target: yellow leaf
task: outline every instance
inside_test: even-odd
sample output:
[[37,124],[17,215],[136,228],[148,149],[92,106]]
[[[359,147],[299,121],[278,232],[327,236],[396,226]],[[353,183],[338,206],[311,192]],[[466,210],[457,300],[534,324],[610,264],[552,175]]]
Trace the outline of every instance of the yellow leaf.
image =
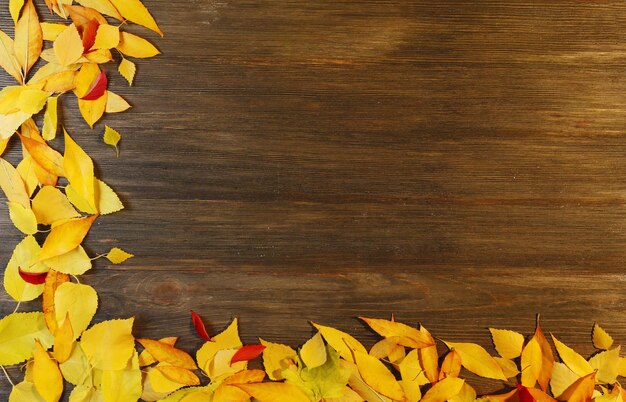
[[60,33],[54,42],[53,48],[58,61],[63,66],[68,66],[77,62],[82,56],[84,49],[82,40],[75,24],[70,24],[64,31]]
[[74,333],[69,316],[69,312],[68,312],[62,324],[58,328],[55,334],[55,341],[54,345],[53,354],[58,363],[63,363],[68,360],[72,352],[73,347],[75,338]]
[[593,344],[597,349],[606,350],[610,349],[613,343],[613,338],[602,328],[596,323],[594,323],[593,331],[592,336]]
[[104,64],[109,62],[113,60],[113,57],[111,51],[107,49],[96,49],[98,50],[93,50],[85,54],[84,56],[86,60],[95,63],[100,64]]
[[256,384],[237,384],[236,386],[255,398],[260,402],[274,402],[278,401],[285,402],[310,402],[310,399],[296,386],[286,383],[260,383]]
[[110,91],[107,91],[107,99],[106,110],[105,108],[106,113],[117,113],[122,112],[127,110],[132,106],[120,96]]
[[98,204],[98,211],[100,215],[107,215],[118,211],[124,208],[124,207],[116,193],[105,183],[100,180],[96,179],[95,182],[96,193],[96,197]]
[[433,339],[417,329],[398,322],[381,319],[376,319],[360,317],[360,319],[364,321],[377,333],[384,337],[399,337],[398,344],[408,347],[415,348],[424,348],[434,345]]
[[152,16],[140,0],[111,0],[112,3],[122,16],[126,19],[143,26],[163,36],[163,34]]
[[278,381],[284,379],[281,372],[283,370],[293,363],[297,355],[296,351],[286,345],[270,342],[260,339],[261,344],[266,347],[263,351],[263,362],[265,371],[270,379],[274,381]]
[[[148,366],[157,362],[155,358],[145,349],[139,354],[139,363],[140,367]],[[168,337],[158,340],[161,342],[174,347],[179,337]]]
[[128,81],[130,87],[131,84],[132,85],[136,72],[136,68],[135,63],[125,58],[124,57],[120,63],[118,70],[121,75]]
[[324,326],[311,322],[311,323],[322,335],[328,344],[339,353],[342,358],[346,360],[354,363],[354,359],[352,353],[352,349],[365,353],[368,352],[360,342],[350,335],[346,333],[331,327]]
[[24,208],[21,204],[14,202],[8,202],[10,218],[13,223],[18,230],[27,235],[32,235],[37,233],[37,220],[33,212],[30,208]]
[[586,360],[579,354],[561,342],[555,337],[552,334],[552,338],[555,345],[558,353],[562,361],[574,372],[581,377],[583,377],[593,372],[594,370]]
[[0,186],[9,202],[16,202],[26,208],[30,208],[30,199],[24,184],[17,170],[8,162],[0,157]]
[[48,41],[54,41],[68,26],[67,24],[59,23],[53,23],[43,22],[39,25],[41,25],[43,37],[43,40]]
[[519,357],[522,351],[524,340],[524,335],[514,331],[489,328],[492,336],[493,342],[497,352],[504,358],[509,359],[513,359]]
[[74,92],[77,98],[82,98],[87,94],[95,80],[100,75],[101,71],[97,64],[93,63],[84,63],[80,69],[75,78],[75,87]]
[[44,242],[39,259],[41,261],[64,254],[71,251],[80,245],[97,217],[95,214],[94,216],[73,220],[55,227],[52,230]]
[[49,356],[48,352],[44,349],[39,340],[35,340],[34,362],[33,371],[35,388],[46,402],[57,402],[60,400],[63,390],[63,378],[57,363]]
[[451,402],[476,402],[476,392],[468,383],[464,383],[459,393],[448,400]]
[[136,402],[141,395],[142,387],[142,375],[139,367],[137,354],[135,352],[128,365],[124,370],[107,370],[102,373],[102,391],[104,402]]
[[103,139],[105,143],[106,144],[111,146],[115,148],[116,152],[119,157],[119,153],[118,144],[121,139],[121,137],[120,133],[113,129],[108,126],[105,126],[105,131]]
[[403,347],[398,345],[399,337],[391,337],[389,338],[384,338],[372,346],[369,352],[370,355],[379,359],[384,359],[390,356],[398,347],[403,348]]
[[32,208],[38,223],[45,225],[51,225],[57,222],[79,217],[80,215],[72,206],[65,195],[57,188],[50,186],[43,186],[32,200]]
[[43,138],[48,141],[55,139],[57,130],[58,120],[57,122],[58,101],[58,97],[49,97],[47,100],[47,104],[46,111],[44,115],[44,122],[42,132]]
[[[184,393],[179,401],[179,402],[207,402],[205,401],[217,402],[213,391],[205,387],[201,388],[195,387],[193,388],[187,388],[178,392],[183,392],[187,391],[190,393]],[[172,399],[172,401],[178,401],[177,399]],[[194,390],[196,392],[190,392]],[[234,402],[233,400],[228,402]],[[246,392],[246,396],[248,395]]]
[[534,387],[539,377],[542,367],[542,354],[541,349],[536,337],[533,337],[524,348],[521,355],[521,367],[522,371],[521,380],[521,384],[529,388]]
[[17,80],[20,85],[23,81],[23,78],[21,74],[21,68],[16,58],[14,48],[14,41],[5,33],[0,30],[0,65],[3,69]]
[[254,369],[252,370],[245,370],[235,374],[225,379],[222,383],[232,385],[236,384],[253,383],[262,382],[265,377],[265,372],[261,370]]
[[[100,24],[106,24],[108,23],[105,17],[99,12],[93,8],[84,7],[80,6],[71,5],[64,7],[69,11],[70,17],[77,27],[82,27],[88,24],[92,20],[96,20]],[[102,0],[95,0],[100,1]]]
[[76,284],[68,282],[62,284],[57,288],[54,296],[55,314],[59,329],[68,314],[72,324],[74,335],[74,339],[77,339],[89,325],[98,307],[98,299],[96,291],[90,286],[81,284]]
[[124,19],[119,13],[113,4],[108,0],[76,0],[76,2],[82,5],[96,10],[101,13],[115,18],[120,21]]
[[34,384],[30,382],[25,381],[20,383],[13,387],[9,396],[8,402],[46,402],[37,391]]
[[313,368],[318,367],[324,364],[327,360],[327,356],[326,347],[320,332],[318,332],[303,345],[300,351],[300,356],[307,368]]
[[437,382],[439,374],[438,359],[438,354],[436,345],[435,345],[417,350],[420,362],[424,370],[425,375],[431,383]]
[[510,378],[517,376],[520,373],[515,362],[511,360],[504,358],[500,357],[496,357],[494,358],[502,370],[505,377]]
[[423,369],[420,362],[418,350],[412,349],[406,356],[398,365],[399,370],[401,375],[401,378],[406,381],[415,382],[419,386],[425,385],[430,383],[429,379],[427,378]]
[[569,387],[564,392],[558,399],[571,402],[589,402],[592,398],[594,392],[595,386],[595,373],[591,373],[586,375],[579,379],[575,382]]
[[620,359],[618,369],[619,376],[626,377],[626,357],[620,357]]
[[56,332],[58,327],[56,318],[54,300],[54,296],[57,289],[62,283],[69,282],[69,275],[58,272],[51,268],[48,272],[44,286],[43,292],[42,309],[44,313],[45,321],[48,328],[52,333]]
[[363,379],[368,385],[381,394],[396,400],[403,400],[405,396],[402,388],[397,381],[394,376],[380,360],[363,352],[357,350],[353,351],[357,366],[360,374]]
[[[77,72],[71,69],[67,69],[62,71],[55,73],[45,77],[45,79],[42,79],[44,86],[43,90],[47,92],[54,93],[64,93],[75,89],[75,79]],[[42,70],[40,69],[38,72]]]
[[78,103],[79,109],[86,123],[92,128],[96,122],[98,122],[103,115],[106,109],[107,101],[107,91],[101,97],[95,100],[88,100],[78,99]]
[[44,320],[43,314],[38,311],[33,313],[14,313],[6,316],[0,319],[0,365],[4,365],[8,366],[20,364],[33,356],[34,346],[34,340],[38,339],[46,348],[53,344],[53,337],[46,328]]
[[74,191],[87,202],[88,205],[94,210],[96,210],[95,185],[94,169],[92,160],[65,131],[65,147],[64,164],[65,174]]
[[502,370],[493,357],[483,348],[479,345],[470,343],[458,343],[446,342],[446,345],[450,348],[458,351],[461,357],[463,367],[477,375],[487,378],[506,380]]
[[231,385],[221,384],[216,390],[213,396],[212,402],[248,402],[250,399],[250,395],[241,389]]
[[149,368],[147,371],[147,378],[149,382],[152,389],[157,392],[166,394],[166,395],[183,387],[184,385],[171,380],[167,377],[159,370],[157,369],[158,365],[155,367]]
[[0,114],[0,139],[9,137],[13,135],[22,123],[32,116],[31,114],[19,110],[15,112],[7,114]]
[[120,32],[120,42],[116,48],[126,56],[138,58],[149,58],[161,54],[159,50],[147,40],[127,32]]
[[207,373],[213,382],[218,382],[223,378],[231,376],[234,374],[247,369],[247,362],[245,361],[238,362],[231,364],[231,361],[238,349],[222,349],[217,352],[212,360],[209,364]]
[[337,397],[324,398],[323,401],[326,402],[363,402],[364,400],[360,395],[349,387],[345,387],[342,391],[341,395]]
[[79,210],[88,214],[96,214],[97,210],[93,207],[75,190],[74,189],[71,184],[68,184],[65,189],[66,194],[68,199],[74,207],[75,207]]
[[226,349],[237,349],[243,346],[238,334],[238,321],[236,317],[227,328],[221,333],[213,337],[212,341],[208,341],[197,351],[196,358],[198,365],[207,375],[211,376],[209,364],[210,365],[218,351]]
[[120,38],[120,32],[118,26],[108,25],[100,25],[98,29],[94,45],[93,44],[92,49],[110,49],[115,48],[119,44]]
[[40,56],[43,45],[43,36],[40,24],[36,10],[31,0],[28,0],[24,6],[22,14],[15,27],[15,35],[14,48],[16,59],[21,67],[24,77]]
[[75,387],[70,395],[68,402],[103,402],[104,398],[101,390],[91,386],[84,385],[80,385]]
[[192,370],[197,369],[197,367],[194,361],[188,353],[162,342],[148,339],[136,339],[157,361],[167,363],[173,366],[184,368]]
[[167,365],[157,365],[156,368],[158,370],[165,376],[172,381],[181,384],[188,385],[186,386],[200,385],[200,381],[198,377],[191,371],[185,368]]
[[4,287],[8,294],[14,299],[18,301],[28,301],[36,299],[44,290],[44,285],[35,285],[27,283],[20,277],[19,272],[20,266],[24,271],[36,273],[46,272],[47,268],[42,264],[37,264],[37,259],[40,253],[41,249],[37,242],[33,236],[26,236],[15,248],[6,268],[4,275]]
[[46,92],[37,88],[25,87],[20,93],[15,106],[20,110],[27,113],[32,115],[37,113],[42,110],[47,101],[47,100],[51,93]]
[[7,147],[10,140],[10,138],[6,138],[8,139],[0,139],[0,156],[2,156]]
[[553,398],[540,389],[534,388],[527,388],[528,393],[533,397],[536,402],[556,402],[556,399]]
[[119,248],[112,248],[106,256],[107,259],[114,264],[120,264],[129,259],[130,258],[134,257],[134,255],[126,252],[123,250]]
[[33,159],[30,155],[26,155],[18,165],[16,170],[17,170],[25,185],[28,194],[30,197],[39,186],[39,180],[37,174],[41,169]]
[[596,381],[603,384],[612,384],[616,382],[616,378],[618,374],[620,358],[620,346],[617,346],[616,348],[601,352],[593,356],[589,361],[590,366],[596,371]]
[[24,5],[25,0],[9,0],[9,8],[12,19],[13,19],[14,23],[17,23],[21,11]]
[[439,379],[441,380],[447,377],[458,377],[461,369],[462,364],[461,355],[457,350],[453,349],[448,352],[442,363],[441,368],[439,375]]
[[541,366],[541,370],[538,377],[537,381],[544,392],[548,390],[547,389],[550,378],[552,372],[552,368],[555,360],[553,355],[551,346],[545,337],[543,333],[539,324],[539,316],[537,319],[536,330],[534,336],[539,344],[541,351],[542,359]]
[[19,135],[21,141],[24,146],[32,157],[34,161],[46,171],[55,176],[65,176],[63,156],[55,150],[50,147],[44,142],[40,142],[31,138]]
[[111,320],[96,324],[83,333],[80,343],[86,356],[94,367],[101,370],[123,370],[127,365],[134,352],[134,338],[132,334],[132,327],[134,318],[123,320]]
[[67,360],[60,364],[60,369],[66,381],[76,386],[93,384],[92,372],[92,368],[80,345],[81,344],[75,344],[71,354]]
[[425,394],[421,400],[421,402],[441,402],[448,401],[461,392],[462,388],[465,383],[462,379],[454,377],[448,377],[438,382]]

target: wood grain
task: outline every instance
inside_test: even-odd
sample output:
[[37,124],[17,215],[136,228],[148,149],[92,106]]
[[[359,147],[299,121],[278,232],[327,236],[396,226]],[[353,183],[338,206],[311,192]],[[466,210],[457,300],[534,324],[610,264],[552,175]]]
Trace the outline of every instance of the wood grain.
[[[167,2],[145,1],[167,34],[162,40],[138,28],[160,47],[163,56],[140,63],[135,86],[129,89],[111,67],[110,86],[135,104],[131,112],[109,116],[92,131],[79,119],[71,96],[65,97],[64,122],[98,164],[98,174],[121,194],[128,208],[122,213],[100,219],[87,241],[94,255],[118,245],[138,256],[119,268],[102,261],[82,279],[97,288],[102,303],[96,319],[136,316],[138,337],[182,336],[181,346],[193,350],[201,344],[193,333],[188,311],[194,308],[219,332],[233,316],[240,316],[243,340],[251,342],[260,337],[297,346],[313,334],[307,320],[340,327],[370,345],[376,339],[355,316],[390,317],[413,324],[420,322],[443,340],[474,341],[491,348],[487,326],[532,332],[535,314],[541,312],[543,327],[586,354],[591,352],[590,330],[597,319],[622,343],[626,341],[624,262],[626,258],[626,96],[626,3],[618,1],[523,1],[383,0],[333,1],[281,0],[176,0]],[[5,264],[20,237],[9,222],[6,207],[0,207],[0,263]],[[124,134],[120,158],[100,141],[104,122]],[[5,293],[0,294],[0,314],[10,313],[15,306]],[[498,383],[473,381],[481,393],[499,389]],[[0,380],[0,399],[9,393],[6,381]],[[8,21],[8,12],[2,7],[1,20]],[[17,147],[8,156],[15,161]]]

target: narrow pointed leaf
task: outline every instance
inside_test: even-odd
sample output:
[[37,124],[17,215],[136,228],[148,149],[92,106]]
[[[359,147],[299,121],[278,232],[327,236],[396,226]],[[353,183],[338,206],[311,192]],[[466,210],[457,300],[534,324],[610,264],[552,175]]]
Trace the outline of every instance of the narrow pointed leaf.
[[254,359],[260,356],[263,352],[266,347],[260,344],[250,344],[243,347],[237,350],[237,351],[230,360],[230,364],[232,365],[238,362],[247,361]]

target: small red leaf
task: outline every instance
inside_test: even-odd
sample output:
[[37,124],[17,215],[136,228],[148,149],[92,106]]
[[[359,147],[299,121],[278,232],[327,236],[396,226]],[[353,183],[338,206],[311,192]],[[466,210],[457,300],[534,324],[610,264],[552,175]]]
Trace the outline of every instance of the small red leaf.
[[40,285],[45,283],[48,274],[47,272],[41,273],[32,273],[23,271],[21,267],[18,270],[20,277],[26,282],[33,285]]
[[84,50],[87,53],[95,43],[98,28],[99,28],[100,24],[96,19],[92,19],[83,27],[82,38]]
[[520,402],[537,402],[536,400],[526,387],[520,384],[516,384],[516,386],[518,390],[518,397]]
[[260,344],[252,344],[244,346],[237,351],[233,356],[230,362],[231,365],[238,362],[244,361],[248,361],[258,357],[263,353],[263,351],[266,347]]
[[206,328],[201,318],[195,311],[191,310],[192,320],[194,326],[197,333],[201,338],[206,340],[207,341],[212,341],[212,340],[206,329]]
[[108,83],[108,79],[105,72],[103,70],[98,76],[89,90],[81,99],[84,100],[96,100],[103,96],[106,91]]

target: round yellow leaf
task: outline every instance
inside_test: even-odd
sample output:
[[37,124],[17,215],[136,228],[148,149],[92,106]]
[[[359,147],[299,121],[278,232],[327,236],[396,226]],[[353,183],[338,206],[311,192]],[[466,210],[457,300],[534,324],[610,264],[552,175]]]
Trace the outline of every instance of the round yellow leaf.
[[59,328],[63,323],[68,313],[74,334],[74,339],[77,339],[81,334],[89,325],[94,316],[98,306],[98,299],[96,291],[90,286],[81,284],[77,284],[69,282],[65,282],[58,287],[54,295],[56,320]]

